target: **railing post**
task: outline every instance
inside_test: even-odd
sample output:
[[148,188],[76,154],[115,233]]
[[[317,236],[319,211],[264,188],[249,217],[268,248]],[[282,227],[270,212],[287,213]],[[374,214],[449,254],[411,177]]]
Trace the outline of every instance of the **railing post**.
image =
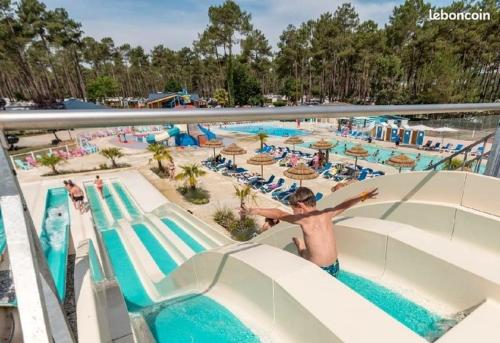
[[500,120],[497,124],[496,132],[494,138],[493,144],[490,151],[486,168],[485,175],[497,177],[500,177]]
[[461,171],[465,171],[464,170],[466,163],[468,154],[470,150],[466,150],[464,153],[464,159],[461,166]]

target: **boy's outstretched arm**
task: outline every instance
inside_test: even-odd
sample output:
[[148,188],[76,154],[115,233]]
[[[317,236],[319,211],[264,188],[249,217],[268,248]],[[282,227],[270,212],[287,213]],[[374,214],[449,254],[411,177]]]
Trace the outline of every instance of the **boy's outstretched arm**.
[[359,202],[374,198],[378,195],[378,188],[376,188],[369,191],[362,192],[362,193],[352,198],[347,200],[336,206],[332,208],[328,208],[322,211],[329,213],[332,217],[334,217],[339,215],[343,212],[353,206]]
[[276,219],[287,222],[292,223],[296,223],[297,220],[300,219],[300,216],[294,215],[280,209],[274,208],[247,208],[245,207],[240,209],[240,213],[248,215],[257,215],[272,219]]

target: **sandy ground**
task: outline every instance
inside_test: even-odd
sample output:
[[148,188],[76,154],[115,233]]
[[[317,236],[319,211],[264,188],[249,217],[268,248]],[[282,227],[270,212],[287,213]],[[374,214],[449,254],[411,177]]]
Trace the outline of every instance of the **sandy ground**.
[[[182,182],[161,179],[149,169],[157,163],[151,160],[151,154],[144,149],[138,148],[137,144],[119,144],[115,137],[95,138],[92,142],[101,148],[112,146],[119,146],[125,155],[119,162],[126,162],[131,166],[126,169],[135,169],[139,171],[158,189],[171,201],[192,212],[197,216],[211,224],[215,224],[212,219],[213,212],[218,208],[225,207],[236,209],[240,205],[234,194],[234,185],[238,183],[236,179],[208,170],[206,175],[200,178],[199,184],[210,193],[211,198],[209,204],[203,205],[195,205],[185,201],[176,189]],[[226,141],[233,141],[248,151],[245,155],[236,156],[236,164],[245,167],[251,171],[260,173],[260,166],[247,165],[246,160],[255,154],[255,150],[259,148],[259,143],[254,136],[240,133],[237,134],[222,130],[215,126],[210,127],[218,136]],[[185,148],[173,147],[171,152],[179,173],[179,166],[190,163],[198,163],[214,154],[212,149],[196,148]],[[60,170],[73,170],[92,169],[109,162],[98,153],[70,159],[66,163],[60,166]],[[301,127],[311,131],[311,135],[303,138],[307,142],[324,138],[331,141],[339,139],[349,141],[349,138],[339,138],[328,128],[305,123]],[[303,185],[309,187],[315,192],[321,192],[325,195],[329,194],[336,182],[322,178],[313,180],[304,181]],[[40,167],[25,171],[18,171],[20,182],[34,181],[40,179],[41,175],[50,171],[46,168]],[[256,192],[257,198],[255,206],[288,208],[266,195]],[[44,144],[54,136],[50,135],[41,135],[22,138],[22,145]],[[360,161],[361,165],[377,170],[381,170],[388,174],[398,172],[395,168],[385,165]],[[274,174],[278,177],[283,177],[284,167],[276,164],[264,167],[264,177]],[[269,144],[284,146],[283,141],[287,138],[270,136],[267,142]],[[332,154],[329,161],[349,161],[349,158],[338,156]],[[371,144],[387,147],[394,147],[394,143],[375,141]],[[104,178],[114,172],[109,170],[89,173],[87,174],[102,174]],[[416,148],[399,147],[400,152],[416,152]],[[295,127],[295,123],[283,123],[277,122],[273,125],[281,126]],[[62,139],[69,138],[66,131],[59,134]],[[446,156],[446,153],[432,152],[425,153]],[[287,186],[295,181],[285,178]],[[313,149],[300,148],[305,151],[315,152]],[[73,138],[78,131],[71,131]],[[266,123],[267,126],[274,123]]]

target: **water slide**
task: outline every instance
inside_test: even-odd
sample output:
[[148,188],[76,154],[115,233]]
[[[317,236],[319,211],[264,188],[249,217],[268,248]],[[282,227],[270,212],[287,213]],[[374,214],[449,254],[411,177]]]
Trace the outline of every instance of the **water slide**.
[[167,140],[171,137],[177,137],[180,133],[180,129],[174,126],[172,127],[166,128],[165,131],[155,135],[153,134],[149,134],[146,139],[147,143],[151,144],[161,142]]
[[[312,264],[277,247],[266,244],[233,242],[224,235],[169,202],[150,212],[145,212],[138,201],[142,201],[138,189],[134,189],[134,198],[127,188],[134,185],[113,181],[106,184],[104,199],[100,198],[92,184],[86,187],[93,214],[97,225],[102,234],[105,246],[128,307],[133,332],[138,342],[151,342],[184,341],[188,340],[227,342],[235,341],[254,342],[260,341],[294,342],[312,341],[319,342],[364,341],[391,341],[422,342],[418,336],[386,315]],[[348,330],[353,322],[370,323],[372,329]],[[351,311],[346,311],[341,305],[347,297]],[[280,237],[272,235],[271,241],[279,246]],[[312,286],[316,292],[309,292]]]

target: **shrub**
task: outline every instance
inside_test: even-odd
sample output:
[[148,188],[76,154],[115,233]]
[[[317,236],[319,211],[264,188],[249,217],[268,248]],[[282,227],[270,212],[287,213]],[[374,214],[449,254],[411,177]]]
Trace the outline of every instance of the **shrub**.
[[257,224],[254,218],[250,217],[246,217],[239,220],[236,220],[231,223],[228,229],[235,240],[242,241],[246,241],[252,238],[257,235]]
[[180,194],[182,194],[185,200],[194,204],[199,205],[207,204],[209,202],[209,198],[210,198],[209,192],[204,189],[200,188],[182,187],[178,187],[177,190]]
[[226,207],[224,207],[216,210],[213,215],[213,218],[216,223],[227,229],[228,229],[233,222],[236,221],[236,216],[232,210]]
[[445,169],[448,170],[455,170],[462,166],[463,161],[461,159],[457,158],[454,158],[445,162]]

